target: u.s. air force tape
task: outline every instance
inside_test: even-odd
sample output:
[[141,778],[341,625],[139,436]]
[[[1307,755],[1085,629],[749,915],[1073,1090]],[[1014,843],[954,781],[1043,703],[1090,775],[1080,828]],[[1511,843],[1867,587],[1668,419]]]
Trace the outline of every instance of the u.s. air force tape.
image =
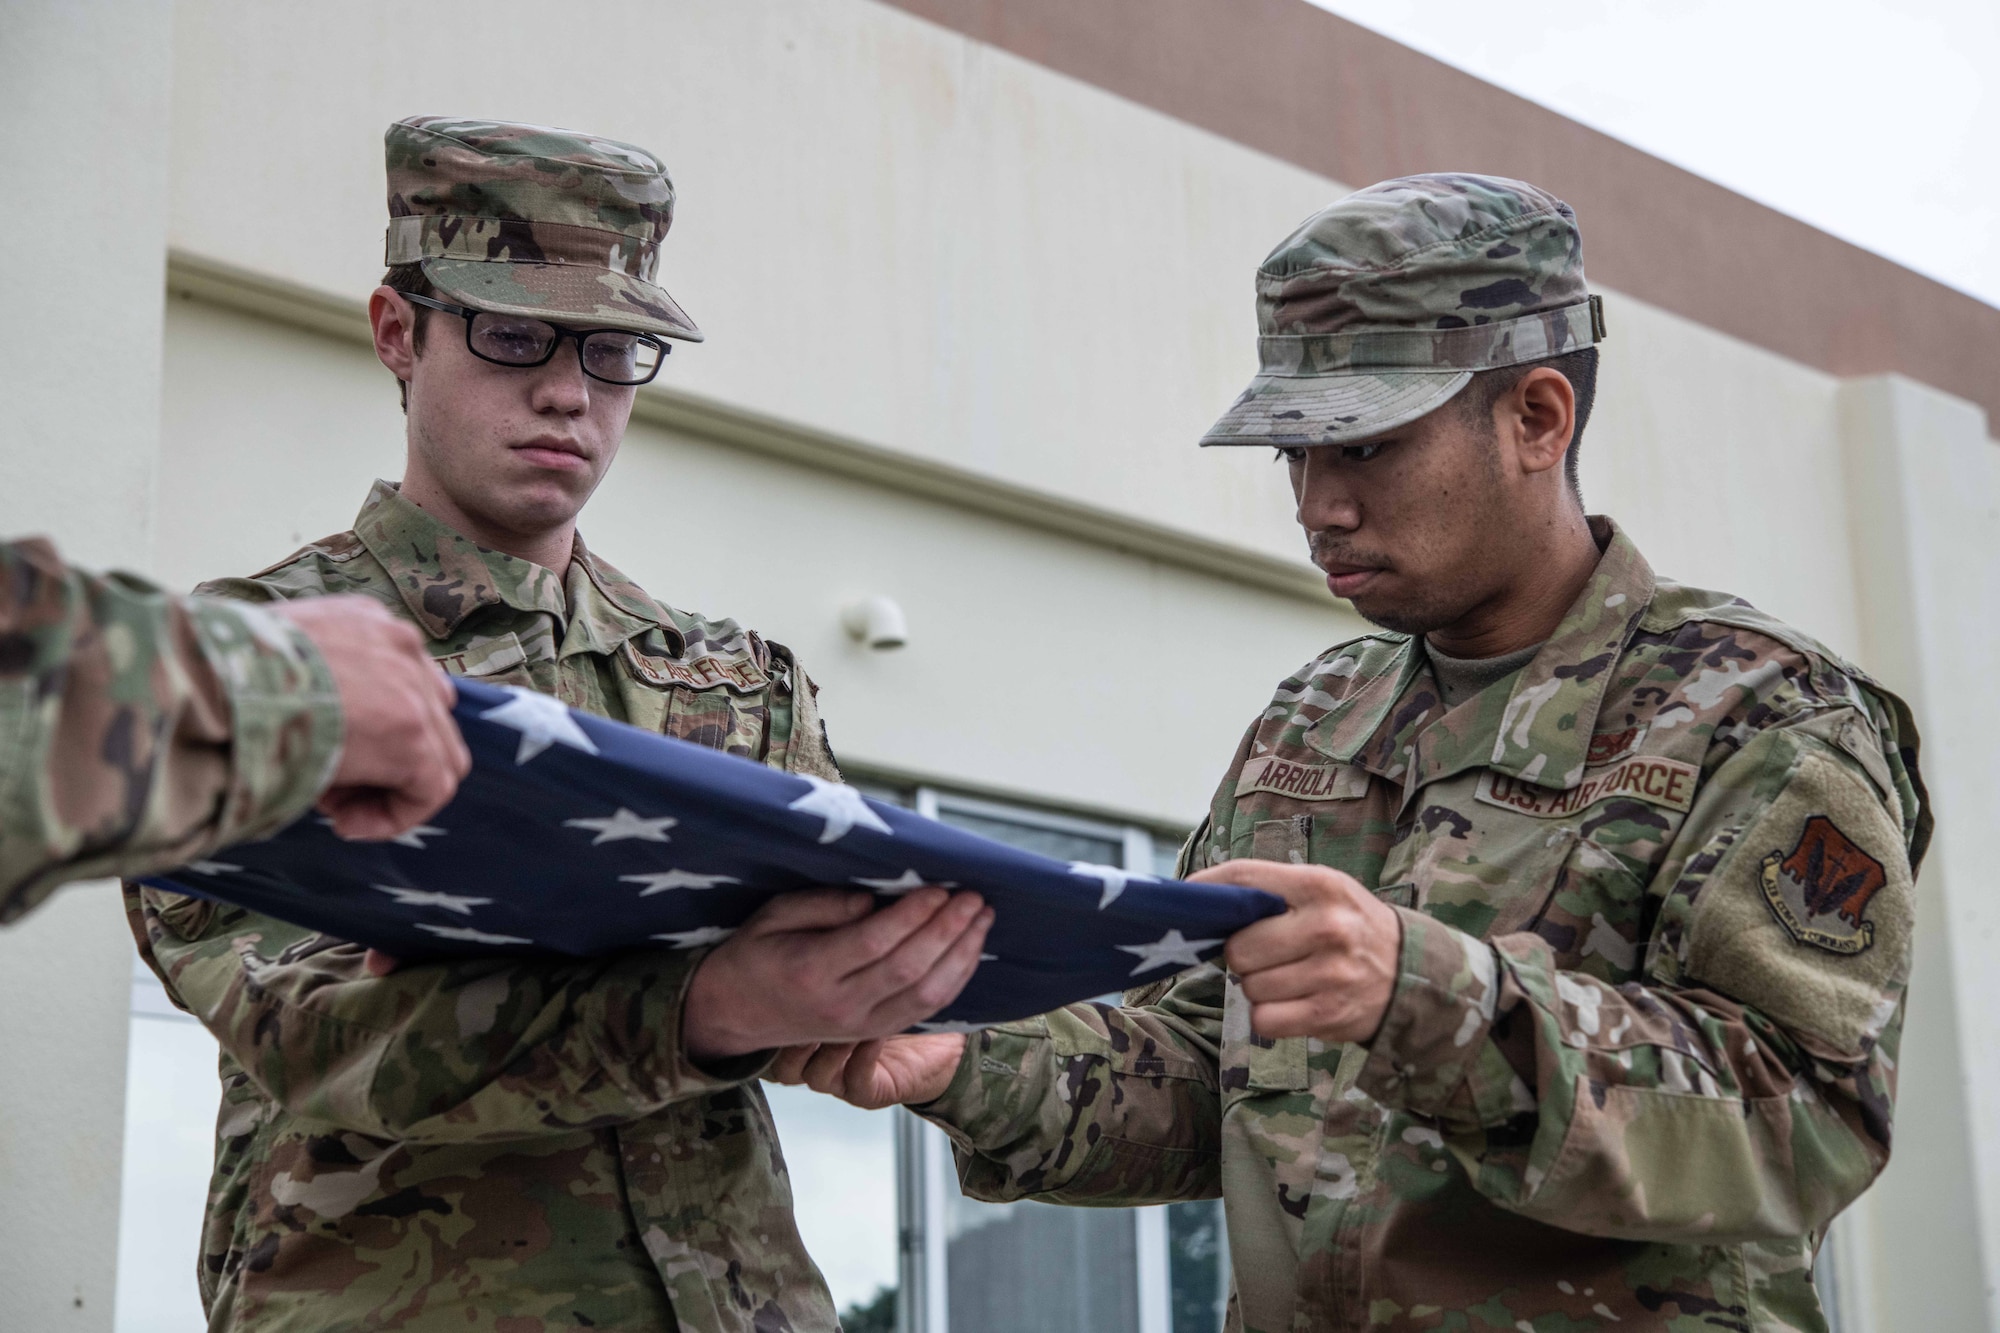
[[1482,776],[1476,795],[1483,802],[1536,818],[1562,818],[1597,802],[1614,797],[1633,799],[1685,813],[1692,806],[1700,772],[1695,765],[1662,757],[1639,755],[1586,771],[1578,785],[1568,790],[1543,787],[1491,771]]

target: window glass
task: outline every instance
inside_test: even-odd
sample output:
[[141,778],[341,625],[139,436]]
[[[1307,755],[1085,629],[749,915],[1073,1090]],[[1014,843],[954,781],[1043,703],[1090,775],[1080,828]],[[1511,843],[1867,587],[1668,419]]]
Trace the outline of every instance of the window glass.
[[1139,1333],[1136,1284],[1136,1230],[1130,1210],[1048,1206],[1037,1202],[990,1204],[964,1199],[953,1182],[947,1190],[948,1326],[964,1333]]
[[1168,1211],[1171,1287],[1171,1333],[1218,1333],[1222,1327],[1228,1295],[1227,1241],[1221,1200],[1204,1200],[1170,1205]]
[[194,1018],[174,1008],[156,977],[135,959],[128,1055],[127,1095],[114,1321],[117,1333],[202,1333],[207,1327],[196,1281],[200,1236],[213,1157],[212,1135],[220,1102],[217,1044]]
[[943,805],[938,815],[941,821],[1001,842],[1062,861],[1078,861],[1101,865],[1122,865],[1124,858],[1123,842],[1115,839],[978,814]]
[[[1055,1207],[1030,1200],[994,1205],[964,1198],[953,1178],[944,1189],[947,1236],[944,1279],[949,1327],[958,1333],[1167,1333],[1154,1314],[1142,1329],[1141,1257],[1137,1250],[1146,1234],[1132,1209]],[[940,820],[1002,842],[1060,860],[1113,865],[1171,876],[1177,844],[1169,835],[1131,837],[1124,828],[1024,809],[1015,814],[990,802],[938,797],[935,804]],[[1181,1225],[1184,1253],[1176,1252],[1170,1212],[1166,1263],[1155,1260],[1150,1271],[1171,1273],[1168,1318],[1172,1333],[1216,1333],[1220,1322],[1202,1323],[1206,1312],[1220,1310],[1214,1292],[1223,1283],[1216,1247],[1220,1213],[1212,1221],[1199,1207]],[[1177,1312],[1183,1303],[1191,1313],[1184,1321]]]
[[850,780],[851,784],[867,798],[888,804],[908,808],[912,805],[912,794],[908,789],[863,778]]
[[897,1267],[896,1158],[892,1116],[886,1112],[867,1112],[806,1088],[766,1083],[762,1086],[772,1109],[792,1187],[797,1224],[807,1250],[826,1279],[847,1333],[868,1333],[877,1326],[870,1320],[888,1316],[881,1333],[893,1327]]

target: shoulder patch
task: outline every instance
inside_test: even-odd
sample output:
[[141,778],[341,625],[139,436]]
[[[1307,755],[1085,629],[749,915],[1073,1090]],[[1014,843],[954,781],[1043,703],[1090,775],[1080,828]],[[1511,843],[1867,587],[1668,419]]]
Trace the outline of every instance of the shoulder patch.
[[1873,946],[1874,924],[1866,918],[1869,903],[1888,882],[1884,864],[1864,851],[1824,814],[1809,817],[1789,853],[1773,849],[1761,861],[1760,882],[1765,898],[1780,923],[1796,941],[1839,954],[1855,954]]
[[1907,982],[1914,917],[1914,888],[1901,828],[1869,781],[1845,756],[1811,740],[1771,801],[1748,827],[1730,835],[1726,850],[1696,897],[1685,946],[1684,984],[1709,986],[1847,1058],[1860,1058],[1896,1010]]

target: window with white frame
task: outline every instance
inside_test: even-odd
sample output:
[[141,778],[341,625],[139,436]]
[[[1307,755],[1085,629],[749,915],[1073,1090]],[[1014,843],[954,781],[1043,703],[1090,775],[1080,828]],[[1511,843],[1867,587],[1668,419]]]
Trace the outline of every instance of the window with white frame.
[[[936,1128],[900,1111],[893,1118],[896,1158],[900,1290],[868,1309],[848,1312],[849,1329],[905,1333],[1215,1333],[1221,1326],[1228,1287],[1226,1244],[1219,1201],[1128,1209],[1059,1207],[1030,1201],[993,1204],[968,1199],[960,1192],[947,1140]],[[871,794],[908,803],[920,813],[1061,860],[1085,861],[1171,875],[1179,840],[1150,829],[920,787],[910,791],[871,790]]]

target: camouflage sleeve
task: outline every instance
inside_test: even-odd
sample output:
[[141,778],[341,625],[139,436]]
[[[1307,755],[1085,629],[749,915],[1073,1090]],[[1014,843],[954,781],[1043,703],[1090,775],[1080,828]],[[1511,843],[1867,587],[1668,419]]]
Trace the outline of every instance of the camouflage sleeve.
[[769,1063],[765,1054],[700,1068],[691,1063],[680,1040],[683,996],[706,951],[647,951],[570,963],[491,958],[406,966],[381,979],[365,972],[361,947],[233,907],[127,884],[125,905],[140,951],[179,1005],[197,1016],[268,1098],[294,1115],[374,1137],[433,1143],[497,1142],[613,1125],[645,1117],[669,1105],[749,1080]]
[[293,820],[318,796],[333,771],[343,730],[337,693],[320,654],[300,631],[266,612],[203,598],[177,599],[130,575],[96,577],[67,568],[45,540],[0,543],[0,922],[16,919],[65,881],[165,869],[228,843],[267,834]]
[[1220,1100],[1217,1070],[1223,991],[1222,973],[1211,964],[1188,974],[1157,1004],[1142,1008],[1080,1003],[1031,1020],[989,1028],[969,1037],[962,1062],[943,1098],[913,1110],[941,1126],[953,1140],[963,1188],[969,1197],[1001,1202],[1029,1196],[1054,1203],[1118,1206],[1214,1197],[1220,1193]]
[[[1225,989],[1223,972],[1212,964],[1126,994],[1122,1007],[1081,1003],[1035,1019],[989,1028],[970,1037],[952,1084],[939,1100],[913,1109],[942,1127],[953,1140],[963,1187],[970,1197],[1000,1201],[1032,1196],[1050,1202],[1115,1206],[1215,1197],[1220,1193],[1221,1098],[1219,1060]],[[1185,843],[1177,866],[1182,876],[1200,868],[1207,822]],[[1225,811],[1250,740],[1247,734],[1215,800]]]
[[1858,714],[1760,732],[1708,779],[1653,884],[1659,911],[1638,982],[1616,985],[1555,966],[1549,945],[1532,932],[1481,940],[1406,910],[1398,987],[1357,1081],[1376,1100],[1430,1119],[1478,1189],[1501,1206],[1567,1230],[1620,1239],[1711,1244],[1793,1237],[1819,1230],[1874,1179],[1888,1159],[1897,1052],[1911,949],[1914,867],[1929,821],[1890,771],[1897,753],[1854,740]]

